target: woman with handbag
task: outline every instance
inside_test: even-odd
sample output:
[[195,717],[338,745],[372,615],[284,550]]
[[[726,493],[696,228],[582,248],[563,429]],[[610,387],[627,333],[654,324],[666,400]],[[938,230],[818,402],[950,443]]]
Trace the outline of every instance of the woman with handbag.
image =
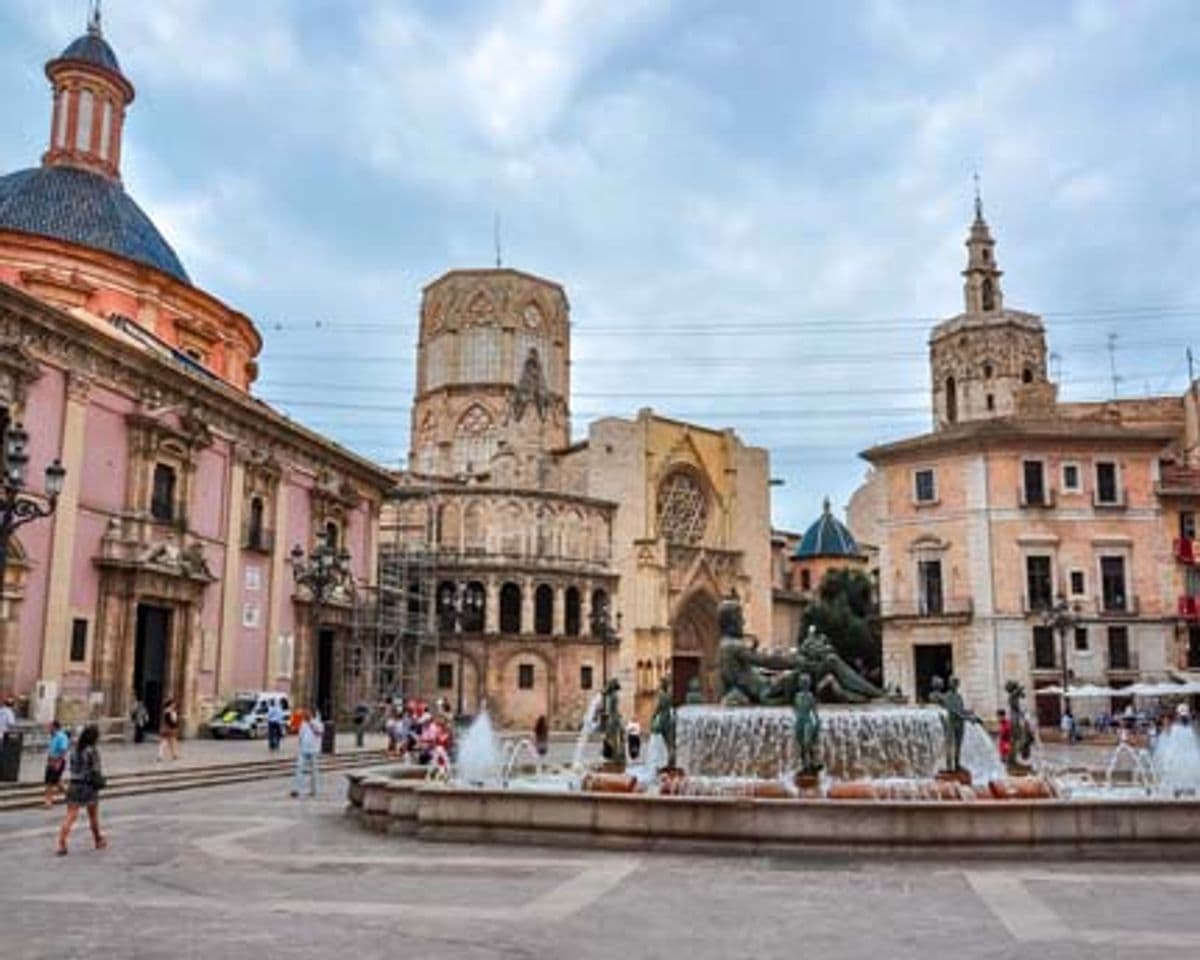
[[97,746],[99,735],[97,726],[89,725],[84,728],[71,754],[69,763],[70,779],[66,797],[67,809],[58,833],[57,854],[61,856],[68,853],[67,840],[78,816],[80,807],[85,807],[96,850],[103,849],[109,845],[100,828],[98,804],[100,791],[105,787],[106,781],[102,773],[100,755]]

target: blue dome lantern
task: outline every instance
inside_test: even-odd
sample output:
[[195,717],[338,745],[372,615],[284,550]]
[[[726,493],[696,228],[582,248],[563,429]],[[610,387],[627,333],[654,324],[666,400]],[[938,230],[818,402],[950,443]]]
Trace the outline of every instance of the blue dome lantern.
[[797,560],[808,560],[825,557],[861,558],[863,554],[855,539],[847,527],[832,515],[828,496],[823,501],[823,511],[820,517],[806,530],[793,556]]

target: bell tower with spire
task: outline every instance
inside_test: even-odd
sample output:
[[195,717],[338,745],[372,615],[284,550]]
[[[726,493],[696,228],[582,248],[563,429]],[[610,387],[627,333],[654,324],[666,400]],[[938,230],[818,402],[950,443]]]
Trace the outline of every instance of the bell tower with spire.
[[49,146],[42,159],[44,167],[67,166],[87,170],[119,182],[122,133],[126,109],[134,99],[134,87],[123,74],[115,54],[103,36],[100,0],[92,0],[85,33],[72,42],[59,56],[46,64],[46,74],[53,87],[53,106]]
[[1014,416],[1032,409],[1040,402],[1054,402],[1055,387],[1047,379],[1045,334],[1042,320],[1035,314],[1005,308],[993,236],[984,215],[977,176],[975,180],[974,215],[966,242],[968,256],[964,276],[964,312],[935,326],[930,339],[934,429],[946,429],[962,422]]

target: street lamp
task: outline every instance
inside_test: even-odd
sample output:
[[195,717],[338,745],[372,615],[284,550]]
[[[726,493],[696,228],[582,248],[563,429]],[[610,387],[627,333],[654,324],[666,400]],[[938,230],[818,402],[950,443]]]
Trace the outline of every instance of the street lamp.
[[329,703],[319,705],[319,634],[322,608],[329,604],[337,590],[352,585],[351,555],[344,547],[339,550],[334,548],[325,533],[317,535],[317,545],[307,554],[298,543],[290,552],[293,576],[296,584],[307,589],[311,599],[311,637],[310,646],[312,651],[311,704],[324,715],[324,733],[322,739],[322,753],[333,754],[335,746],[335,710],[336,686],[333,676],[329,678]]
[[614,632],[607,594],[602,594],[594,604],[591,613],[591,633],[600,639],[602,647],[602,690],[607,687],[608,679],[608,648],[613,637],[619,635],[621,620],[621,613],[616,613],[616,628]]
[[1078,622],[1076,612],[1064,597],[1060,596],[1052,607],[1046,609],[1043,613],[1043,623],[1059,634],[1061,658],[1061,685],[1062,689],[1060,715],[1065,716],[1067,712],[1067,697],[1070,675],[1067,658],[1068,654],[1067,635],[1074,630]]
[[8,558],[11,537],[19,527],[32,521],[46,518],[53,514],[64,485],[66,472],[60,461],[56,459],[46,467],[44,480],[45,500],[24,494],[26,469],[29,459],[27,448],[29,434],[18,422],[9,428],[4,435],[4,461],[5,467],[0,505],[0,599],[6,582]]
[[475,621],[478,614],[483,608],[486,599],[476,590],[471,590],[468,583],[458,583],[442,595],[442,608],[451,614],[453,630],[456,636],[458,662],[457,667],[457,699],[456,716],[460,723],[464,713],[464,683],[465,643],[462,636],[464,620],[469,613]]

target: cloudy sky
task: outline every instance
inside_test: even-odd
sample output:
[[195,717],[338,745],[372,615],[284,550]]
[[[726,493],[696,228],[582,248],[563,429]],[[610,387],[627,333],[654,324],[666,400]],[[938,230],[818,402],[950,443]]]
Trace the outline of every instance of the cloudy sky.
[[[1112,395],[1109,336],[1121,395],[1183,390],[1187,343],[1200,344],[1200,6],[1192,0],[1101,2],[817,2],[744,0],[105,0],[105,31],[139,93],[126,128],[124,181],[178,251],[194,281],[253,316],[266,336],[258,394],[366,455],[396,466],[406,454],[418,291],[443,270],[491,263],[494,216],[501,216],[504,263],[560,280],[573,301],[575,435],[598,415],[633,415],[640,406],[736,431],[771,450],[777,524],[803,529],[827,495],[842,505],[862,477],[859,449],[928,427],[927,336],[932,321],[958,311],[973,169],[979,168],[1010,305],[1044,313],[1065,397],[1092,400]],[[0,0],[0,170],[32,166],[44,148],[50,104],[41,64],[82,30],[86,0]]]

